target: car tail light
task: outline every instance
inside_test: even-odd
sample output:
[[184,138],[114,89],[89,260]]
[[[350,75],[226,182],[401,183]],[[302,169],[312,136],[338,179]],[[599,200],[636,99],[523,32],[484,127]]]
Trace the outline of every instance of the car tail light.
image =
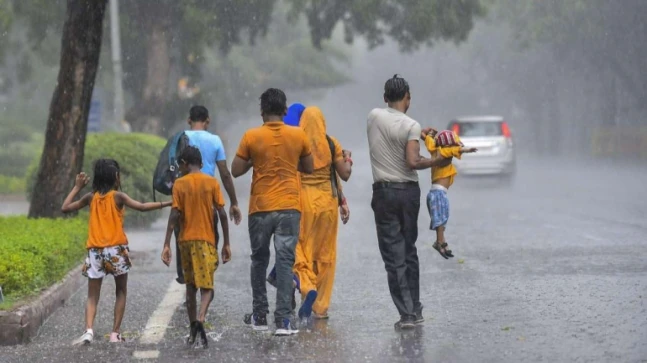
[[501,131],[504,137],[507,138],[511,138],[511,132],[509,127],[507,123],[505,121],[501,123]]
[[457,135],[459,135],[460,129],[460,125],[458,123],[454,123],[452,126],[452,132],[453,132]]

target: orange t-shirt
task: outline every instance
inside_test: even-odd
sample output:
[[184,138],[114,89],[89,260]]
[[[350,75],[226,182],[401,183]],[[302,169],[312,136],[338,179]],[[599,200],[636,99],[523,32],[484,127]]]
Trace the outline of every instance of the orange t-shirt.
[[116,191],[111,191],[103,195],[95,191],[90,204],[90,210],[88,239],[86,244],[87,248],[103,248],[129,244],[123,228],[124,208],[119,209],[114,198]]
[[218,181],[214,178],[202,172],[188,174],[176,180],[173,186],[172,199],[172,207],[180,211],[181,215],[180,222],[180,231],[179,242],[192,241],[205,241],[215,245],[216,241],[214,227],[214,208],[220,208],[224,207],[224,201]]
[[287,210],[301,210],[300,199],[300,185],[298,179],[298,166],[300,158],[311,154],[311,147],[305,133],[301,128],[289,126],[280,121],[266,123],[262,126],[248,130],[243,136],[237,151],[236,155],[244,160],[252,160],[253,166],[253,172],[249,211],[249,215],[260,212]]

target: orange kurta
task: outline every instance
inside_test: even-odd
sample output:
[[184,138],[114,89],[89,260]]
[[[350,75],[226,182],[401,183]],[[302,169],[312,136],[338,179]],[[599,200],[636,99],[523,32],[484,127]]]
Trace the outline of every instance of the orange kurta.
[[[329,307],[334,282],[337,246],[337,236],[339,217],[338,202],[333,193],[330,178],[330,169],[333,159],[326,135],[325,120],[320,110],[315,107],[307,107],[300,120],[300,125],[306,133],[310,142],[314,160],[315,170],[312,174],[301,174],[301,190],[302,210],[299,241],[297,246],[294,271],[300,279],[302,298],[311,290],[317,290],[317,298],[313,306],[313,310],[316,314],[325,315]],[[332,138],[334,146],[334,161],[342,158],[342,149],[336,139]]]

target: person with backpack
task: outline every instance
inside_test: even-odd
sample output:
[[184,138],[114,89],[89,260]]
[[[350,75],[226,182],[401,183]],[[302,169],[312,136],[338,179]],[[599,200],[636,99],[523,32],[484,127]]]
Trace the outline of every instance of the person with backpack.
[[[188,122],[190,129],[178,133],[169,139],[166,148],[162,151],[154,179],[154,189],[169,196],[172,191],[172,184],[179,176],[179,166],[177,158],[186,146],[193,146],[199,149],[202,156],[203,165],[200,171],[215,178],[215,172],[217,167],[223,185],[229,197],[231,204],[229,211],[230,217],[238,226],[242,220],[242,214],[239,208],[232,176],[228,167],[224,146],[220,137],[207,131],[210,121],[208,109],[200,105],[196,105],[190,108]],[[175,229],[176,249],[176,263],[177,277],[176,282],[184,284],[178,241],[179,232],[179,223]],[[218,220],[216,219],[213,224],[217,227]]]

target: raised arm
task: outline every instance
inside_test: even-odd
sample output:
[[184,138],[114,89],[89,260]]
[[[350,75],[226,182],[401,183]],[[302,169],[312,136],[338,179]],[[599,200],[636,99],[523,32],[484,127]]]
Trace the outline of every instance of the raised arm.
[[122,192],[118,192],[115,196],[115,200],[119,208],[120,207],[127,206],[128,208],[143,212],[155,210],[160,209],[171,206],[172,202],[171,201],[163,202],[149,202],[143,203],[135,200],[131,198],[126,194]]
[[88,193],[81,198],[77,201],[73,201],[74,199],[83,188],[89,182],[89,178],[86,174],[82,172],[76,176],[75,183],[73,188],[65,199],[61,208],[61,212],[66,213],[73,212],[85,207],[89,204],[92,199],[92,193]]

